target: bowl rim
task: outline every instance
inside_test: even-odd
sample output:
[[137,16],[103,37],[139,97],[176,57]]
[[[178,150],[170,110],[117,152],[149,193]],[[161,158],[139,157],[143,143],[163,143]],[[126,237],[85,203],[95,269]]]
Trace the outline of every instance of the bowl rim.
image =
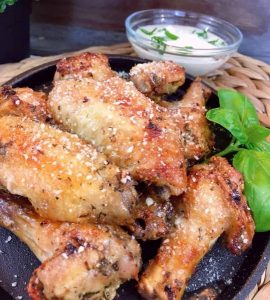
[[[126,32],[128,37],[132,37],[137,44],[141,47],[152,50],[157,51],[157,49],[149,43],[150,39],[138,35],[136,31],[132,29],[131,23],[133,18],[150,12],[162,14],[165,13],[172,13],[179,16],[196,17],[202,18],[209,21],[219,23],[225,25],[234,31],[237,37],[237,41],[231,44],[228,44],[224,46],[212,48],[193,48],[191,53],[184,53],[187,52],[185,47],[167,45],[175,51],[165,51],[163,52],[167,54],[177,55],[177,56],[181,55],[190,57],[192,56],[196,57],[201,56],[210,56],[223,54],[227,54],[236,50],[237,50],[243,39],[243,35],[241,31],[238,27],[231,23],[223,19],[205,14],[195,12],[187,10],[169,9],[159,8],[161,9],[152,9],[142,10],[134,12],[127,17],[125,21]],[[177,51],[181,52],[179,54],[175,52]]]

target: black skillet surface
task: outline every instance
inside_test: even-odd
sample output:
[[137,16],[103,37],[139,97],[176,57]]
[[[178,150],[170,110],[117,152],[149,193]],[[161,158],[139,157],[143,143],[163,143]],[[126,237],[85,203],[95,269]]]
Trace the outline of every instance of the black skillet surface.
[[[253,245],[246,253],[240,256],[234,256],[225,249],[219,240],[211,251],[207,254],[198,267],[190,281],[186,292],[184,298],[189,299],[201,291],[206,288],[213,289],[218,294],[217,299],[226,300],[244,300],[254,286],[258,281],[270,258],[270,233],[257,233],[254,238]],[[38,261],[27,247],[27,246],[7,230],[0,228],[0,286],[11,295],[14,299],[29,299],[25,290],[25,286],[29,279],[33,270],[39,265]],[[55,71],[55,61],[33,69],[10,80],[8,84],[18,87],[28,86],[35,89],[46,89],[50,84]],[[119,56],[111,56],[110,61],[112,68],[117,71],[123,71],[128,72],[133,65],[146,61],[134,58]],[[119,296],[118,300],[137,300],[142,299],[137,292],[134,281],[122,286],[118,292]],[[144,261],[146,261],[154,255],[158,247],[158,242],[148,242],[142,244],[144,256]],[[213,107],[218,105],[218,101],[217,97],[214,93],[209,102],[209,106]],[[179,94],[183,93],[191,83],[192,80],[189,76],[184,86],[180,89]],[[224,133],[220,132],[217,140],[222,142],[228,138]],[[0,293],[0,299],[4,300],[5,298]]]

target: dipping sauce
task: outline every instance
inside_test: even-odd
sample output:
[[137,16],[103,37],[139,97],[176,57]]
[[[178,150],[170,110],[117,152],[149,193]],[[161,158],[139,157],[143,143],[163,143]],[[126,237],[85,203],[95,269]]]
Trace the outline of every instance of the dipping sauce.
[[[130,39],[130,41],[139,56],[145,58],[152,60],[171,60],[176,62],[183,66],[189,74],[196,76],[206,74],[219,67],[228,59],[228,55],[218,55],[211,54],[216,49],[227,45],[225,41],[217,35],[210,32],[207,27],[203,29],[190,26],[180,25],[172,25],[158,24],[156,25],[148,25],[139,27],[135,30],[137,35],[143,42],[143,44],[139,44],[134,40]],[[209,53],[205,54],[205,50],[209,49]],[[196,49],[196,54],[192,52]]]
[[137,33],[143,37],[149,39],[156,48],[161,52],[168,50],[165,48],[172,46],[185,48],[180,51],[192,53],[192,49],[211,49],[221,47],[226,45],[225,41],[209,31],[208,28],[203,29],[199,29],[195,27],[190,26],[176,25],[170,25],[166,26],[162,25],[150,25],[146,26],[137,28]]

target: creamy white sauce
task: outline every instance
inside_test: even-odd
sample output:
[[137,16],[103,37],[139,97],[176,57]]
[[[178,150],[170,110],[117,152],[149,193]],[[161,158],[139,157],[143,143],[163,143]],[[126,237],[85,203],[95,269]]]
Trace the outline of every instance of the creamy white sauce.
[[[136,32],[138,39],[128,36],[128,37],[138,55],[141,57],[153,60],[172,60],[184,67],[189,74],[196,76],[208,73],[220,67],[229,58],[229,54],[210,54],[216,49],[227,45],[225,41],[215,34],[211,33],[207,28],[201,29],[191,26],[158,24],[156,25],[149,25],[137,28]],[[209,49],[209,55],[204,52]],[[141,36],[144,39],[140,39]]]
[[202,29],[190,26],[178,25],[166,25],[168,26],[160,25],[146,25],[148,26],[139,27],[137,30],[138,35],[150,40],[154,43],[159,40],[169,46],[182,47],[186,48],[188,52],[192,52],[192,49],[212,49],[226,45],[225,41],[213,33],[209,32],[208,28]]

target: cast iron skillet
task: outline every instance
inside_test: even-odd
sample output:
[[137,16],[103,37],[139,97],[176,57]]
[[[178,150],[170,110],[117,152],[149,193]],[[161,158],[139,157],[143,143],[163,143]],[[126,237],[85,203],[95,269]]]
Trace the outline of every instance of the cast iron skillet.
[[[270,233],[257,233],[254,238],[253,245],[246,253],[240,256],[234,256],[223,247],[221,241],[218,241],[213,248],[206,256],[199,265],[189,284],[183,299],[203,299],[195,297],[197,293],[206,288],[213,290],[217,295],[217,299],[226,299],[243,300],[259,280],[262,273],[266,267],[270,257]],[[22,296],[24,300],[29,299],[25,290],[25,286],[29,279],[33,270],[39,265],[38,261],[28,248],[17,238],[7,230],[0,228],[0,286],[14,298]],[[47,89],[51,82],[55,71],[55,62],[51,62],[33,69],[15,77],[7,83],[15,87],[19,87],[28,86],[35,89]],[[146,62],[143,60],[135,58],[120,56],[110,56],[110,63],[113,69],[117,71],[124,71],[128,72],[131,67],[138,63]],[[137,300],[142,299],[137,292],[135,282],[130,282],[121,286],[118,292],[119,296],[118,300]],[[155,242],[147,242],[142,244],[145,261],[154,256],[160,242]],[[184,86],[180,88],[179,94],[183,93],[191,83],[192,78],[188,77]],[[209,102],[210,107],[214,107],[218,105],[217,97],[214,93]],[[221,131],[217,140],[221,142],[227,138]]]

